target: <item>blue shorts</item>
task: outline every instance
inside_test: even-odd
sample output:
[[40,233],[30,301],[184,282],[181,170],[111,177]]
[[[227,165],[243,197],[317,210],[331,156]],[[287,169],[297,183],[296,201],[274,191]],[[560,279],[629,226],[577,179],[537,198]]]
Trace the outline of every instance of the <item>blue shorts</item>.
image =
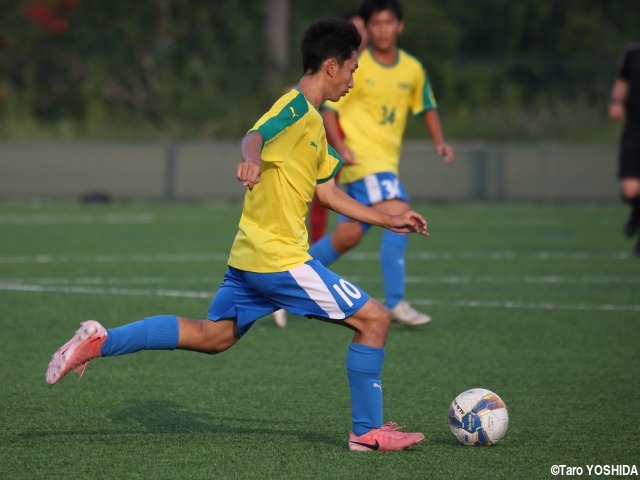
[[256,320],[282,308],[293,314],[315,318],[338,320],[342,320],[355,314],[370,298],[368,294],[325,267],[319,261],[311,260],[286,272],[266,273],[255,273],[228,267],[221,285],[211,302],[206,319],[216,321],[222,319],[237,319],[238,333],[242,335],[248,331]]
[[[386,200],[396,199],[409,202],[409,198],[405,188],[401,181],[394,173],[388,172],[383,172],[366,176],[361,179],[351,183],[346,184],[346,193],[364,205],[371,206]],[[352,219],[338,214],[338,222],[353,221]],[[362,223],[363,228],[366,232],[370,225]]]

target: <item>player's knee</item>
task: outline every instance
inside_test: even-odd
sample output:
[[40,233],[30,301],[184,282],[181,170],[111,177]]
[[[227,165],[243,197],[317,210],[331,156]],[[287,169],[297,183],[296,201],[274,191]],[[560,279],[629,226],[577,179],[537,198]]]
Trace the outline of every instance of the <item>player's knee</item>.
[[339,253],[343,253],[346,251],[356,247],[359,244],[362,237],[362,232],[354,229],[350,229],[352,230],[344,232],[342,234],[334,236],[334,247]]
[[209,355],[216,355],[230,349],[236,343],[235,341],[231,342],[227,341],[223,342],[219,341],[214,342],[210,343],[205,347],[204,352]]
[[389,311],[384,306],[378,302],[376,302],[376,306],[370,311],[364,327],[368,331],[366,332],[382,339],[386,339],[390,326],[391,320]]
[[202,342],[203,342],[201,351],[208,354],[213,355],[221,353],[229,349],[237,342],[238,338],[233,328],[216,328],[224,325],[228,325],[227,322],[214,322],[206,321],[201,323],[202,335]]

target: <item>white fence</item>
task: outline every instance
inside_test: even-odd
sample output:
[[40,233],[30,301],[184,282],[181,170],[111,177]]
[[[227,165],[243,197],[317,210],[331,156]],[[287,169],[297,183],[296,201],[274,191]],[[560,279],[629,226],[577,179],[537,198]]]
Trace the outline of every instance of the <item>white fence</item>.
[[[188,143],[164,144],[136,143],[0,142],[0,201],[28,201],[36,198],[52,200],[74,200],[89,196],[110,198],[116,200],[238,202],[245,193],[235,179],[235,168],[240,159],[240,142]],[[447,165],[435,154],[429,142],[407,141],[404,145],[401,176],[413,201],[529,201],[552,202],[609,202],[618,200],[618,182],[616,176],[616,146],[520,145],[477,143],[453,143],[457,158],[453,164]]]

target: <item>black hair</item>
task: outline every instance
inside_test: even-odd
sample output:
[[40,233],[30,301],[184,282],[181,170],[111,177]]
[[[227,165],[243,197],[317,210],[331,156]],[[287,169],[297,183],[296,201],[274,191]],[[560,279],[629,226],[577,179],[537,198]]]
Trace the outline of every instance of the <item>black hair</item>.
[[346,60],[350,58],[357,49],[361,42],[361,37],[356,27],[349,21],[337,18],[329,18],[314,22],[304,33],[301,45],[303,72],[313,74],[318,72],[324,61],[334,58],[341,67]]
[[360,17],[361,15],[360,11],[360,7],[356,8],[353,8],[344,13],[341,17],[341,18],[346,20],[350,20],[355,17]]
[[398,0],[364,0],[360,8],[360,15],[367,24],[373,14],[386,10],[390,10],[400,22],[403,18],[403,8],[401,2]]

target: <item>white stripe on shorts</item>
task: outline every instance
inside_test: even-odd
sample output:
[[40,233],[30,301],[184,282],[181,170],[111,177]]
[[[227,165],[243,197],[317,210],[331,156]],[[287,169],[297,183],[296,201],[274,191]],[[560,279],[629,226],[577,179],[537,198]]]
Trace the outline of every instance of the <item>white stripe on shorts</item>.
[[329,318],[334,319],[344,319],[346,316],[321,278],[309,265],[304,264],[289,271],[300,287],[304,289],[311,299],[323,310],[327,313]]
[[363,178],[365,185],[370,204],[375,204],[380,202],[383,200],[383,196],[378,179],[376,175],[369,175]]

